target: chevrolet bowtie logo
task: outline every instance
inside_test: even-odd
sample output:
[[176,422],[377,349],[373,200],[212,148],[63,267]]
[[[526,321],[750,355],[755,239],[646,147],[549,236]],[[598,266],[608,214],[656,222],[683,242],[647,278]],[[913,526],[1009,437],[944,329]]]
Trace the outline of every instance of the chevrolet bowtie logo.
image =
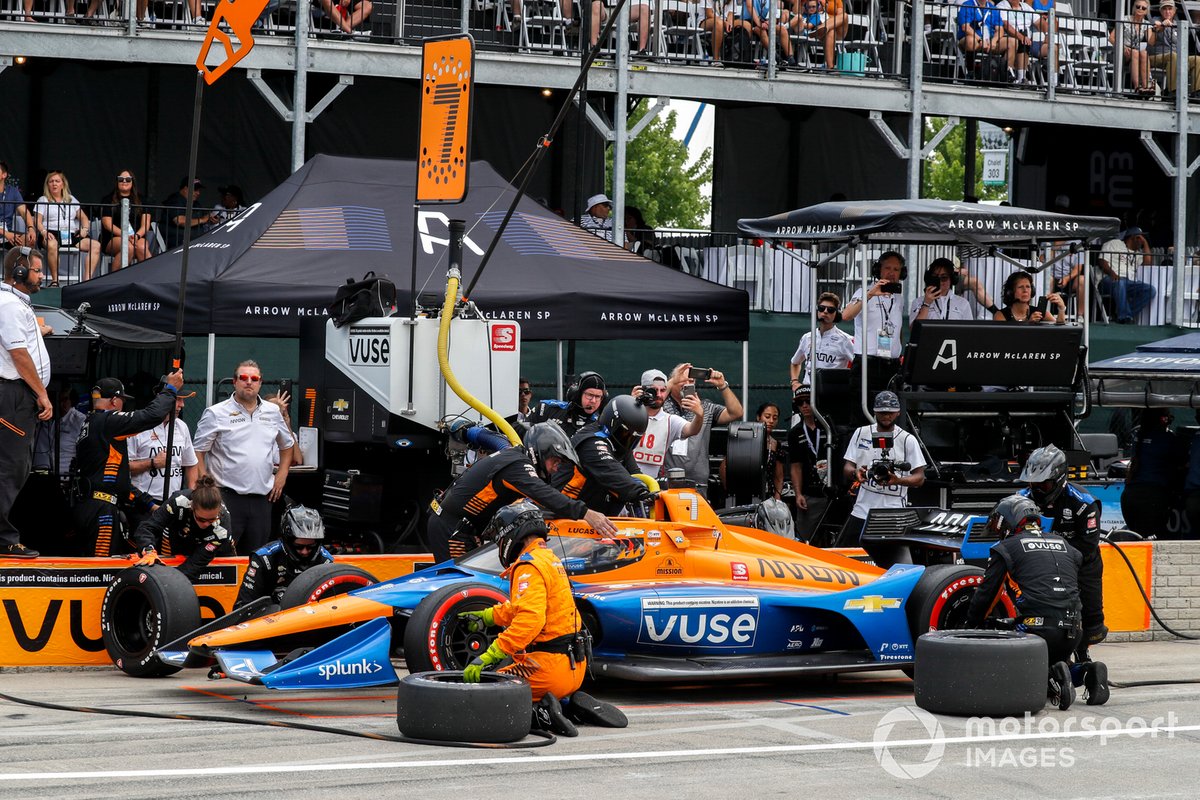
[[338,411],[344,411],[349,408],[349,404],[347,400],[341,399],[337,399],[332,404],[334,409]]
[[861,598],[848,600],[844,603],[843,610],[860,610],[866,613],[880,613],[884,610],[900,608],[902,603],[900,598],[886,598],[879,595],[869,595]]

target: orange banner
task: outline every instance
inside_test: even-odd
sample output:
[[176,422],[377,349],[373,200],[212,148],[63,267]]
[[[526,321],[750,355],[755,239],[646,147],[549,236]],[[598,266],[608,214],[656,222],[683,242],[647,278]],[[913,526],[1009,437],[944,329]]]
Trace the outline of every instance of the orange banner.
[[[0,560],[0,666],[71,666],[112,664],[101,639],[100,612],[105,590],[117,572],[132,564],[125,559],[44,558],[34,561]],[[215,558],[196,586],[204,622],[230,612],[248,561],[244,558]],[[411,573],[415,567],[433,563],[430,555],[369,555],[336,557],[336,561],[356,565],[382,581]],[[168,564],[180,564],[183,558],[167,559]]]
[[473,99],[474,42],[470,35],[458,35],[451,37],[426,39],[423,44],[422,85],[416,203],[460,203],[467,193],[470,156],[470,123]]

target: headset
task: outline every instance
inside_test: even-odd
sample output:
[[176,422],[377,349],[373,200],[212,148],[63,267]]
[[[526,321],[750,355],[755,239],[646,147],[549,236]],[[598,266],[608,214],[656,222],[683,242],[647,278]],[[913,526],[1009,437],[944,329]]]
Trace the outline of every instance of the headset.
[[1002,291],[1002,301],[1004,306],[1011,306],[1015,298],[1015,288],[1019,279],[1023,278],[1029,280],[1032,288],[1033,278],[1031,274],[1023,270],[1018,270],[1011,274],[1005,281]]
[[930,263],[924,274],[923,280],[926,285],[937,282],[936,277],[935,270],[939,268],[946,268],[949,272],[951,289],[955,288],[959,277],[952,260],[945,258],[938,258]]
[[901,270],[899,279],[902,281],[907,279],[907,267],[903,255],[896,251],[884,251],[872,264],[870,274],[873,279],[877,280],[881,280],[881,262],[886,259],[891,258],[899,259]]
[[44,261],[41,251],[33,247],[24,246],[10,250],[4,261],[4,273],[16,283],[26,284],[29,277],[32,258],[36,255],[39,259]]
[[842,304],[840,298],[836,293],[830,292],[823,292],[817,299],[818,306],[823,298],[831,297],[836,300],[835,304],[836,308],[833,321],[835,323],[839,323],[843,321],[841,309]]

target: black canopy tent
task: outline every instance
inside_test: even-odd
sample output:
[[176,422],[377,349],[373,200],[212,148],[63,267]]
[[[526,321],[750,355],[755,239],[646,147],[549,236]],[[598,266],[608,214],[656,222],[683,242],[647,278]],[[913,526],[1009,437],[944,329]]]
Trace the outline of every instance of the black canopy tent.
[[1093,402],[1101,406],[1141,408],[1166,407],[1200,408],[1200,332],[1187,334],[1137,346],[1134,352],[1099,361],[1089,366]]
[[[515,190],[486,162],[473,162],[468,196],[462,204],[423,208],[414,231],[415,162],[318,155],[236,219],[192,240],[184,329],[187,335],[297,336],[302,319],[324,315],[338,284],[371,270],[396,282],[400,310],[412,307],[408,292],[412,253],[417,252],[417,291],[441,295],[444,287],[449,217],[465,219],[468,231],[463,264],[464,286],[470,282]],[[748,294],[657,265],[578,228],[532,200],[523,197],[471,298],[487,315],[518,320],[526,340],[673,339],[746,341],[749,329]],[[112,318],[165,331],[174,329],[182,254],[180,248],[134,266],[64,290],[64,305],[71,307],[85,301]]]

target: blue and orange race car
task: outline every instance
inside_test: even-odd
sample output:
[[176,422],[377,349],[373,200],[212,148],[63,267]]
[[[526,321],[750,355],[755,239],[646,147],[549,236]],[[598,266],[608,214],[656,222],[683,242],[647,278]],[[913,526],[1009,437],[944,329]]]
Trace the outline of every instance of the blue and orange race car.
[[[637,681],[707,680],[910,667],[916,637],[928,630],[964,627],[966,608],[983,571],[972,566],[900,564],[884,569],[762,531],[725,524],[701,496],[684,488],[660,493],[653,519],[619,518],[617,537],[602,537],[581,522],[551,521],[549,546],[559,553],[573,582],[579,615],[593,636],[593,674]],[[217,660],[226,676],[283,690],[381,685],[398,680],[392,662],[400,645],[409,671],[459,670],[499,632],[470,633],[456,615],[504,601],[507,589],[494,545],[487,545],[458,560],[195,636],[182,647],[157,652],[166,665],[184,666]]]

